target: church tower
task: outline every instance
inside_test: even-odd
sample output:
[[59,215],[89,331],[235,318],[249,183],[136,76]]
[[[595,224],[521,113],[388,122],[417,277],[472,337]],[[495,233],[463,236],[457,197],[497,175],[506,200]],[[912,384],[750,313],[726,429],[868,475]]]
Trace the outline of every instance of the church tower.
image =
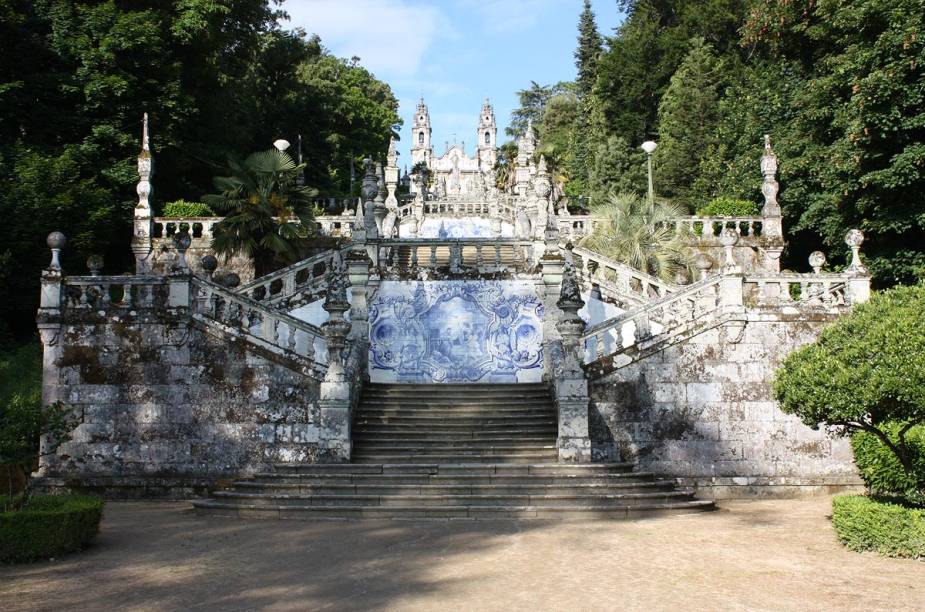
[[477,156],[479,164],[479,168],[482,173],[493,171],[496,160],[496,146],[497,126],[493,109],[487,97],[481,110],[477,132]]
[[411,133],[412,137],[411,156],[411,161],[413,165],[424,162],[430,167],[433,160],[433,151],[431,143],[431,137],[432,131],[428,109],[422,97],[417,106],[416,112],[413,120]]

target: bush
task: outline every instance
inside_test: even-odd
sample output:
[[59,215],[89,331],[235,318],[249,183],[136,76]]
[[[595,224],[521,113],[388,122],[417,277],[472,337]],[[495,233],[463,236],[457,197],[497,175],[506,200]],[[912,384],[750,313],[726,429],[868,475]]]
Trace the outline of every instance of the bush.
[[[104,503],[99,497],[72,495],[32,496],[20,511],[9,511],[0,513],[0,562],[20,562],[46,558],[81,549],[90,543],[98,532]],[[9,498],[0,499],[0,505],[8,506]]]
[[759,214],[759,208],[757,204],[750,201],[728,197],[719,197],[698,208],[696,212],[697,216],[755,216]]
[[[916,471],[908,437],[914,427],[925,425],[925,325],[925,286],[896,288],[875,294],[868,303],[855,306],[851,314],[823,330],[816,341],[793,352],[786,358],[777,373],[774,385],[775,396],[785,413],[797,415],[805,424],[816,429],[823,426],[842,436],[861,431],[877,436],[896,457],[908,477],[917,480],[918,494],[925,494],[925,474]],[[893,431],[896,443],[886,434]]]
[[206,204],[198,202],[187,202],[183,199],[165,204],[163,212],[164,217],[186,218],[197,217],[213,217],[215,214],[212,208]]
[[[878,494],[896,494],[911,497],[916,493],[917,482],[925,481],[925,426],[916,426],[906,433],[906,443],[909,448],[913,465],[913,474],[906,472],[896,455],[874,434],[862,430],[852,435],[851,442],[857,467],[869,490]],[[896,423],[891,423],[881,427],[894,443],[898,443],[898,432],[900,425]]]
[[875,551],[884,555],[896,557],[925,558],[925,509],[914,508],[878,498],[850,495],[833,498],[832,524],[838,537],[849,549],[856,551]]

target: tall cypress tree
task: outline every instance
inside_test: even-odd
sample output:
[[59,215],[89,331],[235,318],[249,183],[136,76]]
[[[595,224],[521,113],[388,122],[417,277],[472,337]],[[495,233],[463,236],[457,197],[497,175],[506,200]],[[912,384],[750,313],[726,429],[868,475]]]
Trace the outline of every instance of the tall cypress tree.
[[602,51],[603,40],[598,30],[594,13],[591,8],[590,0],[584,0],[584,6],[579,19],[578,45],[575,52],[577,75],[576,81],[579,107],[570,144],[568,171],[572,185],[569,190],[572,194],[586,190],[589,168],[593,158],[590,115],[592,98],[591,94],[596,80],[598,59]]

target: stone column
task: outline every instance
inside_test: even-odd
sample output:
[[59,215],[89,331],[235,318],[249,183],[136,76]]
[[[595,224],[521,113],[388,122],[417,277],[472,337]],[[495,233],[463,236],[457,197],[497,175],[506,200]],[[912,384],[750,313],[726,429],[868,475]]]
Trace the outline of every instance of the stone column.
[[559,462],[591,462],[591,444],[589,434],[589,394],[587,378],[582,365],[583,353],[580,340],[586,324],[577,313],[584,305],[572,265],[567,262],[562,277],[561,288],[557,305],[562,314],[555,326],[561,336],[562,352],[561,363],[556,366],[554,373],[554,387],[558,416],[558,437],[557,442]]
[[850,247],[852,252],[850,265],[844,270],[849,276],[846,285],[847,300],[850,305],[867,302],[870,297],[870,274],[860,258],[860,248],[864,241],[864,233],[858,229],[852,229],[845,235],[845,243]]
[[153,225],[152,210],[150,204],[150,198],[153,191],[151,180],[154,170],[154,162],[150,149],[148,127],[148,115],[144,112],[143,123],[142,148],[137,160],[137,165],[139,180],[136,190],[139,198],[134,210],[133,227],[133,236],[131,242],[131,247],[136,261],[135,270],[136,274],[146,274],[150,272],[150,265],[148,259],[152,249],[151,238]]
[[326,459],[337,462],[346,462],[350,460],[352,446],[351,431],[352,384],[345,376],[343,351],[346,345],[346,339],[351,329],[351,324],[345,320],[344,313],[351,308],[347,296],[347,288],[348,278],[347,271],[339,252],[336,252],[331,270],[328,275],[327,294],[323,306],[329,314],[329,319],[321,326],[325,335],[328,351],[328,368],[325,379],[321,384],[319,401],[321,428],[321,440],[327,454]]
[[[41,282],[40,304],[37,316],[37,325],[43,347],[42,380],[42,390],[41,401],[43,407],[65,399],[63,385],[61,385],[59,363],[62,355],[61,330],[61,313],[64,297],[63,274],[60,262],[60,252],[66,244],[66,239],[63,233],[55,231],[48,235],[47,243],[53,253],[49,267],[42,271]],[[40,440],[40,460],[36,476],[47,475],[51,462],[54,458],[46,453],[49,441],[45,435]]]
[[781,210],[777,200],[779,185],[775,178],[778,168],[778,160],[771,147],[769,135],[765,135],[764,153],[761,160],[761,171],[763,176],[762,191],[765,201],[761,213],[763,218],[762,225],[762,236],[764,244],[761,250],[762,261],[761,265],[764,270],[771,272],[780,272],[780,258],[784,247]]

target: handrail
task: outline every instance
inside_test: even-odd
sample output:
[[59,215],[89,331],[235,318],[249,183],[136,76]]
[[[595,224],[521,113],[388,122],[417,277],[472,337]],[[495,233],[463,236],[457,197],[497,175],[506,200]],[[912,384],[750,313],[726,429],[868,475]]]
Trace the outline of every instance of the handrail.
[[[649,274],[581,246],[572,248],[572,253],[580,258],[580,265],[576,266],[576,271],[580,277],[588,282],[599,284],[609,289],[619,295],[624,295],[636,300],[647,301],[652,298],[650,289],[654,288],[656,295],[661,296],[677,291],[680,286],[669,283]],[[588,265],[591,261],[597,266],[593,273]]]
[[[318,286],[326,278],[336,251],[335,249],[330,249],[323,252],[276,271],[263,275],[236,289],[235,293],[246,295],[258,302],[274,303],[285,299],[304,289]],[[324,266],[323,272],[316,274],[314,269],[320,265]],[[345,253],[349,247],[344,247],[340,252]],[[279,280],[279,286],[274,286]]]

